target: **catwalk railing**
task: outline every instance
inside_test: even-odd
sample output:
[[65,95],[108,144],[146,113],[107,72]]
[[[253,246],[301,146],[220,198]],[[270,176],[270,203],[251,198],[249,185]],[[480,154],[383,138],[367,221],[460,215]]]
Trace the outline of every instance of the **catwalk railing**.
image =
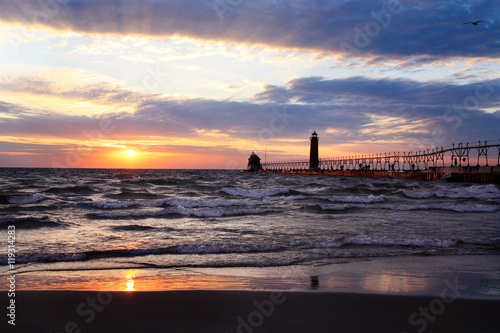
[[[485,165],[486,166],[496,161],[496,165],[500,166],[500,140],[496,140],[492,142],[462,143],[446,148],[439,148],[399,153],[399,152],[380,154],[369,154],[344,157],[322,158],[319,161],[319,170],[326,170],[342,171],[353,170],[412,171],[427,170],[432,167],[444,167],[446,159],[450,158],[451,163],[445,166],[465,166],[470,167],[476,161],[475,166]],[[263,170],[274,171],[278,171],[309,170],[309,160],[292,160],[290,161],[280,161],[266,162],[262,164]],[[495,157],[491,157],[493,152]]]

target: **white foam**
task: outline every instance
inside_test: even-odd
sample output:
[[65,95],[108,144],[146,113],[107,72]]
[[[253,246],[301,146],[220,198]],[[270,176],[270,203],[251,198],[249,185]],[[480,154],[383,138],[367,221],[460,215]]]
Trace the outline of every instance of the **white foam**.
[[321,198],[327,199],[333,202],[352,203],[366,203],[381,202],[385,201],[385,196],[383,195],[370,195],[368,196],[345,196],[327,197],[323,197]]
[[437,209],[441,208],[442,209],[451,210],[457,212],[494,212],[500,209],[500,205],[496,205],[474,204],[467,204],[463,205],[459,204],[455,205],[451,204],[446,204],[448,205],[442,205],[440,208],[437,204]]
[[172,206],[187,208],[204,207],[213,207],[211,208],[219,207],[242,206],[254,206],[268,204],[271,202],[265,200],[259,201],[237,200],[209,199],[205,200],[195,199],[185,199],[174,198],[170,199],[167,199],[156,201],[147,202],[143,201],[108,201],[104,202],[94,201],[86,201],[78,202],[77,204],[92,206],[105,209],[116,209],[125,208],[133,206],[154,207],[159,207],[166,204]]
[[355,207],[355,206],[347,204],[320,204],[321,209],[324,210],[333,210],[338,211],[345,210],[349,208]]
[[372,209],[385,209],[397,211],[429,210],[445,210],[457,212],[494,212],[500,209],[500,205],[471,204],[460,204],[442,203],[420,204],[377,204],[373,205],[359,204],[350,203],[352,204],[320,204],[321,210],[334,210],[339,211],[351,208]]
[[343,244],[340,242],[332,240],[328,240],[326,241],[316,242],[308,244],[296,246],[299,248],[302,249],[306,249],[325,248],[334,248],[341,247]]
[[397,237],[393,238],[382,236],[382,237],[359,235],[360,236],[351,237],[344,239],[344,244],[369,245],[393,245],[416,246],[448,247],[453,246],[457,244],[457,242],[453,240],[445,239],[416,238],[409,239]]
[[489,184],[485,185],[472,185],[467,187],[451,188],[443,188],[439,191],[436,192],[436,196],[444,198],[459,199],[496,199],[500,198],[500,190],[493,184]]
[[140,182],[145,180],[139,176],[140,177],[134,178],[129,179],[129,181],[134,182]]
[[376,208],[400,211],[424,210],[433,209],[430,205],[420,204],[383,204],[385,205],[380,205]]
[[429,198],[433,196],[435,194],[428,192],[420,192],[420,191],[401,189],[403,190],[399,190],[396,192],[400,192],[400,191],[406,196],[412,198]]
[[115,209],[124,208],[136,205],[139,205],[139,203],[134,201],[121,202],[119,201],[104,202],[90,201],[82,201],[84,202],[80,202],[76,203],[79,204],[83,205],[83,204],[100,208],[107,209]]
[[183,215],[187,216],[208,217],[216,217],[238,215],[257,214],[274,211],[270,209],[242,209],[228,210],[220,208],[212,209],[203,209],[191,208],[175,207],[177,208],[172,208],[165,210],[165,213],[170,214],[174,213]]
[[40,193],[36,193],[32,195],[20,196],[16,196],[9,198],[9,203],[14,204],[28,204],[37,202],[46,199],[46,196]]
[[267,197],[266,200],[273,201],[292,201],[305,199],[309,198],[307,196],[299,195],[290,195],[292,196],[287,196],[271,197]]
[[380,205],[380,208],[393,210],[400,211],[423,210],[429,210],[433,209],[440,210],[446,210],[458,212],[494,212],[500,208],[500,206],[479,204],[462,204],[440,203],[435,203],[431,204],[422,204],[408,205],[394,204]]
[[261,189],[253,189],[231,188],[223,188],[222,191],[230,195],[245,197],[259,197],[272,196],[278,194],[285,193],[289,193],[290,189],[288,188]]
[[280,248],[280,246],[274,245],[266,245],[260,246],[256,245],[252,246],[231,246],[209,245],[198,245],[194,246],[176,246],[176,253],[191,254],[196,254],[219,253],[237,253],[260,252],[264,252],[276,250]]
[[211,207],[234,206],[255,206],[269,203],[269,201],[258,201],[236,200],[210,199],[205,200],[193,199],[179,199],[176,198],[172,199],[167,199],[162,202],[174,206],[178,206],[190,208],[197,207]]
[[102,217],[115,218],[140,217],[158,217],[171,215],[176,214],[187,216],[206,217],[212,217],[231,216],[235,215],[258,214],[276,211],[271,209],[235,209],[229,210],[221,208],[195,208],[173,207],[154,212],[140,212],[128,214],[123,214],[105,213],[95,214],[95,216]]

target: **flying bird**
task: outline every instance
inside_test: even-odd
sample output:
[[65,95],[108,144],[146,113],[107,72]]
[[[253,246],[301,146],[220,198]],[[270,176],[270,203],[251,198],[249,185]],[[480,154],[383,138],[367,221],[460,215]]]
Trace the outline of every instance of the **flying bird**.
[[477,21],[473,22],[468,22],[462,23],[462,25],[469,24],[469,23],[474,25],[478,25],[478,23],[482,22],[486,22],[484,21]]

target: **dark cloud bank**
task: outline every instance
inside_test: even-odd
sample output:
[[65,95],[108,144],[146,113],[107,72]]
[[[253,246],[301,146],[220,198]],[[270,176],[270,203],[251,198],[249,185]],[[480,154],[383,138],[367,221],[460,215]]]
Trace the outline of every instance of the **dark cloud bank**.
[[[173,36],[182,36],[205,40],[268,46],[291,49],[315,50],[321,52],[345,52],[360,56],[369,54],[397,58],[412,56],[449,57],[497,57],[500,53],[500,7],[496,1],[486,0],[467,1],[447,0],[429,0],[425,1],[409,0],[341,0],[337,1],[315,0],[255,0],[225,1],[185,0],[181,1],[79,0],[53,0],[49,1],[12,1],[2,5],[0,20],[93,34],[143,35],[168,37]],[[487,21],[477,26],[460,24],[472,20],[482,20]]]

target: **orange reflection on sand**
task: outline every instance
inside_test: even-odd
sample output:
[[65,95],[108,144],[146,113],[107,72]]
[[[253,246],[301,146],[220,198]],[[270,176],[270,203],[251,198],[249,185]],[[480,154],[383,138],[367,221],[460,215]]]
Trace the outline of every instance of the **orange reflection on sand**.
[[383,274],[373,275],[366,279],[363,286],[366,290],[375,292],[390,293],[399,293],[403,292],[405,293],[418,291],[424,289],[424,286],[420,286],[415,283],[414,279],[407,277],[399,275]]
[[[290,290],[299,285],[298,281],[279,278],[265,277],[251,277],[224,275],[217,275],[193,273],[184,273],[174,274],[164,271],[136,269],[118,270],[104,271],[87,271],[71,272],[64,276],[57,275],[57,272],[43,272],[43,274],[24,274],[24,280],[20,283],[20,287],[26,290],[82,290],[134,292],[149,291],[192,290],[230,290],[281,289],[285,286]],[[302,288],[306,289],[310,280],[304,279]]]

